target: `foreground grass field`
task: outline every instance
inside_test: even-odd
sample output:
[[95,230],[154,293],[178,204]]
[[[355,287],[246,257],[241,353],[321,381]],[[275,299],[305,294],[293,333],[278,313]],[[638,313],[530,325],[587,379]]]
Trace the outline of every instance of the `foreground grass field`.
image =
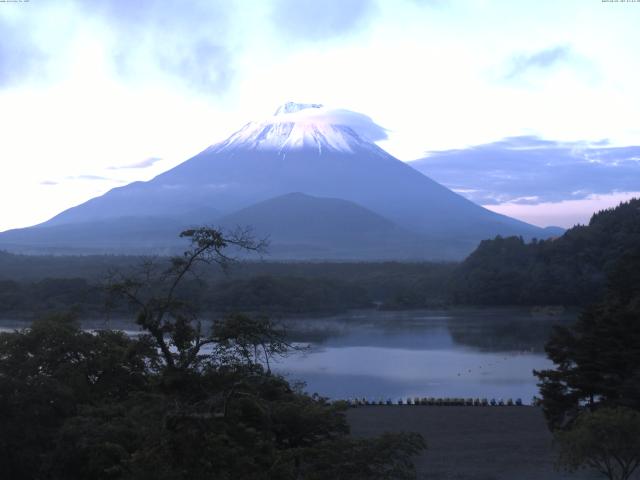
[[529,480],[592,479],[603,478],[588,472],[569,474],[555,470],[552,437],[545,424],[541,409],[534,407],[452,407],[414,406],[365,406],[349,410],[348,419],[355,436],[373,436],[385,432],[414,431],[422,434],[428,445],[427,451],[415,461],[421,480]]

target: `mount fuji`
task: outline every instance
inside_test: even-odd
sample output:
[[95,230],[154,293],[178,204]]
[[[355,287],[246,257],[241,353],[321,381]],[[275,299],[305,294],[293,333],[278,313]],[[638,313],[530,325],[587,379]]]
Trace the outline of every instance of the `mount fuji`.
[[281,259],[451,259],[465,257],[482,239],[503,235],[545,238],[553,232],[487,210],[444,187],[378,147],[374,142],[385,137],[385,131],[365,115],[345,110],[328,109],[318,104],[288,103],[278,108],[273,116],[247,124],[223,142],[211,146],[192,158],[146,182],[136,182],[117,188],[61,213],[40,225],[0,233],[0,248],[25,252],[57,251],[61,252],[162,253],[172,251],[182,245],[176,235],[185,227],[204,224],[226,227],[254,225],[257,234],[269,234],[272,239],[271,256]]

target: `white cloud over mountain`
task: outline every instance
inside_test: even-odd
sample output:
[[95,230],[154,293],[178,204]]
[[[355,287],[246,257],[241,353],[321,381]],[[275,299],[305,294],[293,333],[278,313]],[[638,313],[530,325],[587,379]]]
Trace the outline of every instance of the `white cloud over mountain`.
[[273,124],[294,122],[300,124],[308,123],[344,126],[351,128],[361,137],[366,140],[372,142],[384,140],[388,139],[388,131],[376,123],[368,116],[364,114],[344,109],[320,106],[316,108],[306,108],[295,112],[282,114],[264,118],[261,122],[268,124]]

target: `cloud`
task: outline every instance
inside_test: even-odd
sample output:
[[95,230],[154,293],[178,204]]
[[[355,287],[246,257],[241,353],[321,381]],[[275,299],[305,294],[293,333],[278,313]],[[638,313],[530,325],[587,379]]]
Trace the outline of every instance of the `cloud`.
[[271,20],[280,35],[286,37],[313,41],[324,40],[331,37],[342,36],[350,33],[358,28],[362,23],[375,9],[375,4],[373,0],[327,0],[323,1],[311,0],[275,0],[272,5]]
[[50,180],[45,180],[41,182],[40,181],[40,185],[44,185],[48,186],[57,185],[59,182],[54,181]]
[[202,93],[216,94],[228,89],[234,74],[232,53],[227,45],[230,17],[233,7],[229,2],[169,2],[157,0],[144,0],[133,2],[125,0],[80,2],[81,8],[102,21],[117,33],[113,40],[112,58],[117,72],[126,77],[143,77],[150,73],[146,70],[149,66],[169,75]]
[[411,2],[420,6],[437,7],[442,7],[449,4],[451,0],[410,0]]
[[425,158],[411,163],[411,165],[435,180],[459,192],[467,198],[484,205],[497,205],[505,203],[524,205],[531,205],[568,200],[586,199],[595,194],[640,191],[640,146],[611,147],[605,139],[594,143],[576,142],[557,142],[532,136],[509,137],[496,142],[463,149],[432,152]]
[[152,166],[156,163],[162,160],[162,158],[156,157],[150,157],[141,161],[126,165],[118,166],[112,166],[107,168],[111,170],[130,169],[141,169],[148,168]]
[[272,44],[273,53],[291,51],[302,41],[321,41],[346,35],[359,29],[377,10],[376,0],[271,0],[267,2],[254,2],[215,0],[192,0],[188,2],[171,2],[159,0],[61,0],[31,14],[22,14],[16,19],[4,21],[0,11],[0,30],[3,34],[0,50],[0,87],[28,76],[44,78],[47,69],[65,69],[74,64],[78,52],[94,48],[97,55],[103,55],[107,70],[126,82],[147,86],[151,83],[166,82],[183,86],[200,94],[219,98],[231,89],[246,67],[242,60],[246,54],[255,51],[255,43]]
[[0,32],[2,32],[2,37],[0,40],[0,87],[12,86],[21,82],[30,77],[42,74],[42,68],[43,64],[48,57],[46,53],[41,49],[19,22],[12,22],[0,16]]
[[344,109],[338,109],[321,106],[318,108],[306,108],[296,112],[276,115],[263,120],[264,123],[286,123],[290,122],[303,123],[307,121],[310,123],[323,123],[349,127],[365,140],[372,141],[386,140],[388,137],[387,130],[374,122],[369,116],[356,112]]
[[634,192],[619,192],[607,194],[593,194],[579,200],[564,200],[557,202],[546,202],[533,205],[527,204],[506,203],[498,205],[491,205],[485,206],[491,210],[509,216],[543,227],[553,225],[569,228],[577,224],[587,224],[594,213],[606,208],[612,208],[625,201],[635,198],[640,198],[640,191]]
[[[28,79],[45,79],[53,74],[65,74],[59,70],[72,65],[77,54],[93,42],[100,45],[106,61],[114,73],[124,79],[148,84],[150,79],[157,80],[163,77],[182,84],[200,93],[218,95],[225,92],[231,85],[236,72],[234,66],[234,49],[238,46],[231,37],[242,20],[243,12],[237,12],[232,2],[195,0],[187,2],[170,2],[158,0],[97,0],[88,2],[80,0],[60,0],[59,2],[38,6],[38,10],[25,7],[13,15],[4,15],[0,10],[0,30],[2,37],[0,44],[0,87],[12,86]],[[91,42],[87,42],[87,29],[91,29]]]
[[506,79],[513,79],[522,76],[532,70],[545,70],[567,61],[571,58],[571,48],[567,45],[560,45],[527,54],[518,54],[513,57],[509,63],[509,70],[505,76]]
[[235,74],[232,64],[232,55],[227,48],[209,39],[203,38],[191,43],[188,47],[176,50],[168,55],[164,51],[158,55],[159,65],[166,71],[181,79],[190,86],[202,92],[215,94],[229,87]]
[[113,181],[113,179],[107,177],[95,175],[78,175],[76,176],[69,176],[65,177],[65,179],[70,180],[81,180],[102,181]]

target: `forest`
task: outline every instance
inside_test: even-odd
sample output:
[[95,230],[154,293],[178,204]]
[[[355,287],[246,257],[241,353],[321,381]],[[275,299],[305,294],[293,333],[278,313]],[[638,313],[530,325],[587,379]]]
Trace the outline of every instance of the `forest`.
[[[406,264],[391,262],[368,263],[261,263],[238,262],[233,264],[227,273],[209,269],[202,270],[198,278],[190,280],[184,288],[206,310],[213,312],[240,311],[279,314],[317,314],[380,306],[387,308],[415,308],[444,305],[448,300],[448,292],[445,279],[449,278],[455,264],[427,263]],[[32,257],[1,253],[0,258],[0,317],[22,318],[65,309],[95,317],[104,314],[108,310],[115,315],[124,312],[121,305],[109,305],[104,286],[113,271],[125,271],[133,268],[144,259],[137,257]],[[160,264],[167,259],[156,259]]]
[[584,306],[603,295],[606,287],[607,278],[623,257],[633,251],[640,243],[640,199],[633,199],[614,208],[603,210],[593,215],[588,225],[578,225],[568,230],[560,237],[547,240],[537,240],[527,243],[520,237],[497,238],[481,242],[477,249],[454,270],[451,279],[451,301],[460,304],[491,305],[567,305]]

